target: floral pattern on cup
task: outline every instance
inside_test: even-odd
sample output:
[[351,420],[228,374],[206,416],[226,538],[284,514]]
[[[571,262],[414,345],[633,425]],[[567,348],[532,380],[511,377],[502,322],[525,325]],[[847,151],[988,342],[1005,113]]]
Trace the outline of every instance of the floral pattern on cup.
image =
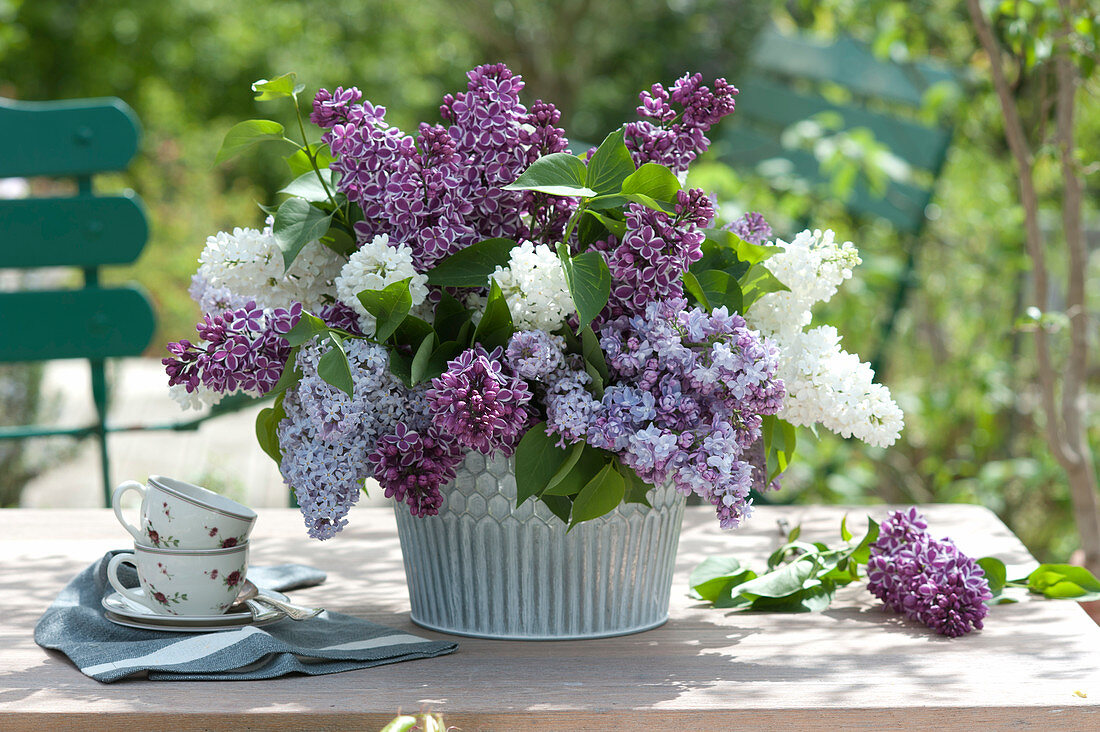
[[175,614],[169,606],[172,604],[178,604],[189,599],[187,593],[175,592],[170,595],[158,590],[151,582],[146,582],[148,589],[148,596],[158,603],[165,607],[169,612]]
[[235,587],[240,583],[244,576],[244,567],[243,567],[230,573],[224,577],[224,581],[227,587]]
[[151,545],[158,547],[168,547],[179,548],[180,540],[172,536],[163,535],[153,527],[152,522],[146,525],[145,533]]
[[[228,548],[236,546],[245,542],[247,538],[247,534],[241,534],[243,535],[226,537],[218,539],[219,544],[219,548]],[[208,530],[208,537],[213,538],[218,537],[219,531],[219,527],[211,527],[204,525],[204,529]]]

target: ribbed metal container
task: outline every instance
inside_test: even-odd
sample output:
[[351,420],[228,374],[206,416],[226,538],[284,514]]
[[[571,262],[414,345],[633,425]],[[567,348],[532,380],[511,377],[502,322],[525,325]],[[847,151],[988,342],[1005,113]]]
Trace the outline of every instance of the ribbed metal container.
[[458,469],[455,482],[443,490],[445,501],[438,516],[415,519],[402,504],[395,507],[414,622],[427,628],[455,634],[497,639],[550,640],[593,638],[627,634],[654,628],[667,620],[671,585],[685,499],[670,487],[652,489],[648,495],[653,508],[625,503],[603,517],[579,524],[567,534],[566,525],[536,499],[515,508],[516,487],[513,458],[489,458],[472,451]]

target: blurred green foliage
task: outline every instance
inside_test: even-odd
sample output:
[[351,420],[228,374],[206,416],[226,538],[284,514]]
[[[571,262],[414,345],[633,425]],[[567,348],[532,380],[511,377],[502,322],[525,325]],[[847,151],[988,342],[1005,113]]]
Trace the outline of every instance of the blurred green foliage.
[[[975,501],[994,508],[1042,559],[1065,558],[1075,545],[1065,480],[1040,439],[1030,340],[1015,326],[1028,304],[1028,271],[1012,164],[1003,143],[1000,115],[963,6],[950,0],[791,0],[786,3],[716,0],[643,0],[620,2],[513,0],[338,0],[309,4],[295,0],[255,0],[249,4],[194,0],[152,4],[142,0],[0,0],[0,95],[31,99],[115,95],[132,104],[145,125],[144,149],[129,172],[102,180],[104,188],[133,187],[146,199],[153,225],[152,241],[139,263],[112,276],[142,281],[156,302],[161,323],[152,352],[168,341],[190,336],[197,311],[185,289],[206,237],[218,230],[262,223],[258,202],[268,202],[289,173],[273,149],[251,153],[215,170],[211,164],[224,132],[236,121],[260,116],[248,84],[292,70],[311,88],[357,85],[367,98],[387,105],[388,120],[406,129],[437,118],[441,94],[463,88],[465,71],[478,63],[505,61],[529,81],[525,99],[546,98],[561,106],[570,137],[594,141],[631,112],[638,91],[654,81],[669,82],[688,69],[736,80],[752,36],[770,13],[779,24],[825,35],[843,32],[865,40],[883,57],[901,61],[934,56],[970,74],[974,83],[961,100],[931,92],[921,119],[954,122],[957,133],[918,259],[918,280],[889,348],[889,370],[881,376],[907,413],[907,426],[898,445],[884,452],[823,433],[800,435],[798,460],[776,500],[851,502]],[[859,245],[865,264],[820,315],[839,326],[847,348],[869,358],[879,345],[879,330],[909,243],[882,223],[852,220],[836,195],[777,189],[752,174],[705,161],[692,173],[694,183],[718,194],[728,218],[750,209],[765,212],[782,238],[794,235],[796,222],[807,219]],[[1100,104],[1095,75],[1080,98],[1080,150],[1100,150]],[[1022,97],[1035,99],[1029,125],[1038,130],[1050,114],[1041,101],[1043,61],[1038,57],[1017,86]],[[1042,159],[1037,170],[1050,212],[1057,206],[1058,169]],[[1088,179],[1095,223],[1098,179],[1094,171]],[[1100,292],[1100,264],[1094,255],[1090,289]]]

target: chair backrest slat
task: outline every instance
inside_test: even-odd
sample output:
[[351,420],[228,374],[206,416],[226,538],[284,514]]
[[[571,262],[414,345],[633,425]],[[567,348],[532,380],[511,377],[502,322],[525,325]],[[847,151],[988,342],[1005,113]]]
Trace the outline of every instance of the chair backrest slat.
[[139,199],[132,195],[98,197],[80,196],[69,198],[24,199],[0,201],[0,239],[4,240],[0,252],[0,267],[21,268],[52,266],[90,267],[109,264],[129,264],[138,258],[148,238],[148,227],[144,210]]
[[833,112],[841,117],[845,129],[866,128],[873,134],[876,141],[884,145],[896,156],[912,166],[924,170],[933,170],[942,163],[943,152],[950,140],[950,134],[945,130],[926,126],[894,116],[878,113],[856,106],[841,106],[833,104],[821,97],[802,94],[764,78],[759,77],[751,79],[739,87],[738,97],[740,121],[773,128],[779,132],[800,121],[809,119],[824,112]]
[[152,308],[144,295],[133,287],[107,289],[91,288],[75,290],[5,292],[0,302],[0,361],[11,362],[76,358],[99,359],[112,357],[140,355],[152,338],[155,322]]
[[895,64],[878,58],[865,46],[848,37],[841,37],[829,42],[820,42],[803,35],[795,36],[781,33],[774,28],[768,28],[761,33],[756,42],[752,56],[754,68],[791,77],[838,84],[866,98],[893,100],[914,107],[919,107],[927,90],[935,84],[943,82],[956,82],[957,78],[950,70],[929,63]]
[[125,170],[138,148],[140,126],[132,110],[116,98],[46,102],[28,102],[0,99],[0,139],[7,141],[0,157],[0,177],[59,176],[89,175],[99,172]]

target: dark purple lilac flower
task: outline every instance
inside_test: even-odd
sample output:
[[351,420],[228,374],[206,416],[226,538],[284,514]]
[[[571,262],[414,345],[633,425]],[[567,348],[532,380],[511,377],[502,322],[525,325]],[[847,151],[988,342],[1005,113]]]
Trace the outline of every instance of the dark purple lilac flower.
[[759,245],[770,238],[774,232],[761,213],[747,212],[742,217],[723,228],[732,232],[748,243]]
[[186,339],[168,344],[167,349],[171,355],[163,359],[170,385],[182,384],[192,393],[200,384],[223,395],[241,391],[257,396],[267,393],[278,381],[291,350],[283,337],[301,318],[302,306],[297,302],[290,308],[261,309],[250,300],[244,307],[212,316],[207,314],[195,328],[204,341],[196,345]]
[[984,602],[992,597],[984,572],[976,561],[960,552],[950,539],[935,540],[927,531],[927,523],[915,507],[906,512],[894,511],[881,525],[879,538],[871,548],[871,555],[867,565],[868,589],[889,609],[924,624],[936,632],[956,638],[975,629],[981,629],[988,610]]
[[331,93],[324,89],[320,89],[314,98],[310,120],[321,128],[330,128],[339,121],[346,119],[349,107],[360,99],[363,94],[355,87],[348,88],[338,87],[335,91]]
[[713,205],[700,188],[678,192],[675,213],[667,214],[631,202],[626,209],[626,234],[621,242],[610,244],[607,251],[607,262],[612,275],[612,290],[606,314],[613,318],[622,315],[633,315],[643,312],[649,303],[659,300],[678,298],[683,295],[682,277],[691,264],[702,257],[701,245],[706,236],[700,229],[710,223],[714,214]]
[[426,394],[435,426],[455,438],[460,445],[490,455],[499,450],[510,455],[531,420],[526,406],[533,396],[522,378],[504,373],[501,361],[503,350],[498,347],[490,353],[479,345],[475,345],[447,364],[447,371],[432,381],[432,387]]
[[[641,103],[636,110],[641,120],[624,126],[626,144],[637,166],[647,162],[654,162],[665,165],[677,174],[685,172],[692,161],[709,147],[710,141],[704,134],[725,116],[734,111],[737,89],[721,78],[714,81],[713,90],[701,84],[701,74],[686,75],[677,81],[669,92],[660,84],[654,84],[648,92],[644,91],[639,95]],[[672,104],[680,107],[679,112]]]
[[455,466],[463,460],[464,454],[453,439],[434,427],[428,427],[422,434],[410,429],[403,423],[399,423],[392,434],[383,436],[368,457],[373,475],[385,491],[385,496],[407,504],[412,515],[417,517],[436,515],[444,500],[440,488],[455,479]]

